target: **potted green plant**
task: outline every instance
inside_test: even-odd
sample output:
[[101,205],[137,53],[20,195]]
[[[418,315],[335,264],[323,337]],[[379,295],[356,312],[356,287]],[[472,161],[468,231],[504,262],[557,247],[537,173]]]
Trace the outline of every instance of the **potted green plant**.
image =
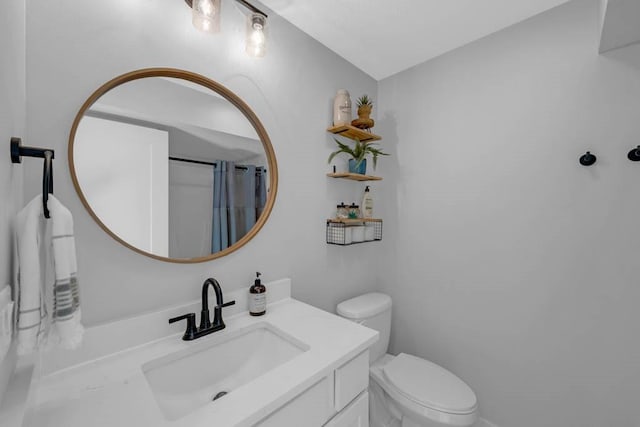
[[390,154],[385,153],[379,148],[375,147],[375,143],[362,142],[355,138],[355,144],[353,148],[346,144],[344,144],[334,138],[339,148],[330,155],[328,159],[329,164],[337,154],[344,153],[350,155],[352,159],[349,159],[349,172],[351,173],[366,174],[366,156],[370,154],[373,160],[373,168],[376,169],[378,156],[386,156]]
[[371,100],[365,93],[357,101],[358,110],[357,108],[358,119],[353,120],[351,123],[354,126],[363,129],[368,129],[374,126],[374,120],[370,118],[370,115],[372,110],[373,104]]

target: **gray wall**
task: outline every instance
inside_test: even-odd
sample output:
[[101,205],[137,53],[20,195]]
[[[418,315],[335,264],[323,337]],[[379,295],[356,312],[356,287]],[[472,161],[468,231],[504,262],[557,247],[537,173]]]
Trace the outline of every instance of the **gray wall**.
[[[386,289],[394,298],[393,350],[417,354],[449,368],[468,382],[478,395],[483,416],[502,427],[576,426],[640,426],[637,404],[640,393],[640,289],[636,267],[640,256],[640,234],[638,230],[640,165],[626,160],[628,150],[640,143],[640,48],[636,45],[599,57],[599,3],[595,0],[583,0],[570,3],[380,82],[378,105],[379,131],[395,156],[384,164],[386,262],[381,270]],[[587,149],[598,155],[598,162],[590,168],[579,166],[578,159]]]
[[[12,165],[8,153],[8,144],[12,136],[24,137],[25,121],[25,12],[24,1],[0,2],[0,146],[4,154],[0,156],[0,289],[12,282],[12,251],[13,239],[12,220],[22,203],[22,180],[23,170],[20,165]],[[13,349],[0,363],[0,402],[1,402],[10,376],[15,364],[15,353]]]
[[[190,10],[182,1],[127,0],[92,2],[34,0],[27,3],[27,107],[30,140],[56,148],[56,194],[74,215],[84,320],[87,326],[197,299],[202,281],[209,276],[218,278],[226,290],[250,286],[256,271],[261,271],[266,281],[283,277],[292,277],[294,297],[331,311],[338,301],[370,289],[376,277],[368,261],[380,256],[381,246],[373,244],[343,248],[325,245],[324,219],[333,212],[337,201],[359,200],[365,186],[355,183],[328,179],[325,175],[329,170],[326,160],[335,144],[325,130],[332,118],[332,99],[337,89],[346,87],[356,96],[363,93],[375,94],[378,87],[375,81],[274,14],[270,14],[268,56],[259,60],[248,58],[243,49],[245,18],[234,2],[224,3],[223,33],[214,36],[197,32],[191,25]],[[272,140],[278,160],[280,180],[275,208],[263,230],[241,250],[221,259],[199,264],[186,265],[165,263],[142,256],[120,245],[103,232],[85,211],[71,183],[66,156],[69,131],[76,113],[84,101],[104,82],[125,72],[154,65],[186,69],[208,76],[231,89],[250,105],[263,122]],[[33,165],[25,176],[25,199],[29,199],[39,192],[40,169]]]

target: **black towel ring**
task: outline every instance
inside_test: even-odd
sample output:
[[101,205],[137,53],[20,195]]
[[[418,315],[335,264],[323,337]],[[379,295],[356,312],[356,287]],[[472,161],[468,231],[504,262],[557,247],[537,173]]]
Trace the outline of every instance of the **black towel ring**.
[[55,157],[55,150],[32,147],[25,147],[21,145],[21,139],[16,137],[12,137],[10,143],[11,163],[21,163],[22,161],[21,156],[29,157],[44,158],[43,171],[42,198],[43,206],[43,211],[45,218],[50,218],[50,212],[48,208],[48,194],[53,193],[53,168],[52,161]]

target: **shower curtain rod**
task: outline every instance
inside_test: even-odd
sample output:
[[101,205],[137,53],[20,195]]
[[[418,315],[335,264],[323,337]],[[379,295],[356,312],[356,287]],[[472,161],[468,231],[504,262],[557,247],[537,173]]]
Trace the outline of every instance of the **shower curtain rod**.
[[[203,161],[199,160],[195,160],[169,156],[169,159],[172,160],[189,163],[199,164],[213,166],[213,167],[217,167],[216,163]],[[236,169],[245,170],[249,169],[245,166],[235,166]]]

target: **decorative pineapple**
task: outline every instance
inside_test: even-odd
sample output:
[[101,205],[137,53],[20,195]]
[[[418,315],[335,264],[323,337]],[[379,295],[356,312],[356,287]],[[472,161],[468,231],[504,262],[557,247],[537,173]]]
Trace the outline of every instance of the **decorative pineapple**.
[[374,126],[374,120],[370,118],[371,111],[373,106],[372,102],[368,96],[369,95],[363,94],[357,101],[358,111],[357,109],[358,118],[351,122],[352,125],[361,129],[368,129]]

